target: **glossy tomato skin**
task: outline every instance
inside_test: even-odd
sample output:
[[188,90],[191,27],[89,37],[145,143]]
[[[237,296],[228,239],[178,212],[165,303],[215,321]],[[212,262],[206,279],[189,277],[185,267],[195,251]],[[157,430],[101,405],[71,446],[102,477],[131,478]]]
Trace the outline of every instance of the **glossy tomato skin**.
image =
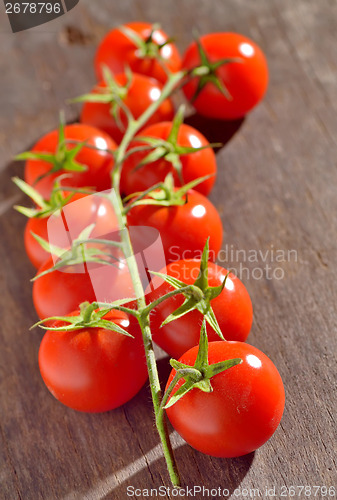
[[[262,99],[267,89],[268,83],[268,68],[266,58],[259,46],[247,37],[237,33],[213,33],[200,37],[201,44],[211,62],[215,62],[225,58],[239,58],[241,62],[232,62],[219,67],[217,71],[217,76],[231,94],[231,101],[213,85],[209,83],[205,86],[193,103],[196,110],[201,114],[208,117],[228,120],[240,118],[255,107]],[[197,46],[194,41],[186,50],[183,60],[183,67],[188,70],[201,64]],[[188,100],[192,99],[197,89],[198,79],[194,78],[182,88]]]
[[53,244],[62,248],[69,248],[72,241],[77,238],[84,229],[93,224],[95,225],[90,235],[91,238],[98,238],[118,230],[118,222],[110,201],[98,195],[88,195],[76,193],[69,202],[61,211],[44,218],[33,218],[29,219],[26,225],[24,235],[24,242],[27,255],[34,266],[38,270],[51,255],[41,247],[32,234],[32,232]]
[[[86,102],[82,109],[80,121],[89,125],[96,127],[110,135],[116,143],[120,143],[127,127],[127,118],[125,112],[120,108],[120,114],[121,128],[111,113],[111,104]],[[151,104],[159,99],[162,89],[162,85],[156,80],[152,78],[134,73],[132,77],[131,83],[123,102],[129,109],[135,119],[138,119],[142,114]],[[161,121],[171,120],[174,115],[174,107],[171,99],[166,99],[159,107],[147,122],[142,128]],[[125,74],[115,75],[115,79],[118,84],[124,86],[127,82],[127,78]],[[106,88],[106,83],[102,81],[98,86],[102,88]],[[92,92],[99,93],[98,87],[95,87]]]
[[[42,319],[53,316],[64,316],[77,309],[81,303],[85,301],[92,302],[96,300],[95,295],[88,272],[83,272],[83,265],[77,265],[67,269],[68,272],[63,272],[59,270],[54,271],[34,281],[33,286],[33,301],[38,317]],[[52,267],[54,263],[51,256],[40,268],[38,274]]]
[[[47,387],[54,397],[67,406],[73,409],[85,412],[103,412],[119,407],[134,397],[144,384],[147,378],[147,371],[144,351],[140,329],[136,320],[119,311],[112,311],[103,318],[113,321],[134,336],[133,338],[101,328],[84,328],[80,330],[64,332],[47,331],[42,340],[39,351],[39,364],[41,375]],[[62,326],[67,323],[56,322],[53,326]]]
[[202,253],[206,242],[209,236],[210,259],[214,261],[221,247],[223,234],[222,223],[218,212],[214,205],[204,196],[196,191],[190,189],[187,195],[187,201],[184,205],[167,207],[161,206],[146,205],[136,206],[128,212],[128,222],[129,226],[150,226],[155,228],[159,231],[164,249],[167,263],[175,260],[179,260],[185,258],[201,258]]
[[[143,191],[156,184],[163,181],[168,173],[172,172],[176,186],[182,186],[178,175],[171,164],[164,159],[158,160],[145,165],[138,169],[134,170],[139,164],[149,153],[149,151],[143,152],[132,153],[124,162],[121,175],[121,192],[127,195],[140,191]],[[206,196],[210,193],[215,181],[215,176],[217,169],[215,155],[212,148],[207,148],[196,152],[180,156],[182,164],[182,175],[184,184],[203,176],[211,175],[213,176],[194,187],[194,189]],[[179,129],[177,142],[179,146],[190,147],[196,148],[209,145],[207,139],[198,131],[194,128],[186,124],[182,124]],[[172,122],[161,122],[146,128],[137,137],[130,147],[144,146],[140,136],[152,137],[166,140],[169,136],[172,126]]]
[[[47,274],[35,280],[33,286],[33,302],[38,316],[42,319],[54,316],[64,316],[79,308],[80,303],[87,301],[90,302],[96,301],[103,302],[109,302],[126,297],[133,297],[134,295],[131,277],[124,260],[120,266],[99,265],[94,263],[78,264],[70,266],[65,266],[58,270],[54,270]],[[52,256],[39,269],[38,274],[54,266],[54,262]]]
[[[96,146],[100,150],[96,150],[83,146],[74,159],[88,168],[84,171],[80,172],[60,170],[43,178],[37,182],[37,179],[51,170],[53,164],[40,160],[28,160],[25,165],[24,176],[26,182],[34,187],[45,199],[49,199],[55,179],[60,175],[69,174],[66,178],[62,179],[61,186],[82,187],[91,187],[98,191],[102,191],[111,188],[111,184],[110,173],[113,166],[113,156],[107,150],[115,150],[117,146],[110,136],[94,127],[84,124],[77,124],[65,125],[65,139],[81,142],[86,141],[89,146]],[[41,138],[34,146],[31,151],[43,153],[55,153],[57,148],[58,140],[58,130],[53,130]],[[71,149],[75,147],[73,143],[67,147]]]
[[[98,81],[102,80],[103,75],[102,70],[103,65],[107,66],[113,74],[123,73],[128,65],[133,72],[145,75],[154,78],[160,82],[165,83],[167,79],[167,75],[166,71],[175,72],[179,71],[181,67],[181,58],[178,50],[175,44],[169,42],[160,50],[161,62],[154,58],[147,57],[145,58],[139,57],[138,49],[132,41],[117,28],[115,28],[107,34],[98,47],[95,57],[94,65]],[[145,41],[151,36],[152,26],[150,23],[138,22],[132,22],[124,25],[131,29]],[[167,41],[169,37],[165,32],[160,29],[156,29],[153,33],[153,40],[157,45],[161,45]]]
[[[183,303],[184,297],[179,294],[159,304],[153,311],[150,318],[153,340],[173,358],[178,359],[186,351],[199,343],[202,316],[200,312],[195,310],[161,327],[162,322]],[[246,287],[234,274],[230,273],[227,278],[225,287],[219,296],[212,300],[211,304],[223,335],[226,340],[240,341],[244,342],[247,338],[250,331],[253,319],[253,310],[251,300]],[[188,284],[192,284],[197,279],[200,265],[200,259],[186,259],[168,264],[161,272],[174,277]],[[147,290],[147,300],[152,301],[172,290],[172,286],[155,277],[150,284]],[[208,266],[208,280],[209,286],[220,286],[227,274],[227,270],[209,261]],[[212,328],[208,327],[207,332],[209,341],[218,341],[219,337]]]
[[[254,347],[242,342],[219,342],[209,343],[209,363],[213,364],[228,359],[241,358],[243,362],[215,376],[210,380],[214,391],[208,394],[197,389],[193,389],[171,407],[166,410],[169,419],[173,426],[186,442],[196,449],[206,454],[218,457],[238,457],[249,453],[260,447],[272,436],[279,424],[284,410],[285,398],[284,388],[281,377],[275,366],[267,356]],[[194,347],[180,358],[181,362],[192,366],[196,359],[198,347]],[[173,369],[168,380],[167,388],[175,373]],[[183,378],[174,389],[173,395],[183,382]]]

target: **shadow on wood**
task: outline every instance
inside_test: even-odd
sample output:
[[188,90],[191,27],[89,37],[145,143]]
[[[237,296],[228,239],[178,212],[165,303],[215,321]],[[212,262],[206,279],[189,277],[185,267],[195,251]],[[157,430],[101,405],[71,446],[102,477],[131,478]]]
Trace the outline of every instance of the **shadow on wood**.
[[195,113],[185,118],[185,123],[197,129],[206,137],[209,142],[214,143],[220,143],[223,145],[213,149],[217,151],[227,144],[235,134],[240,128],[244,122],[244,118],[229,121],[225,121],[216,119],[207,118],[199,114]]

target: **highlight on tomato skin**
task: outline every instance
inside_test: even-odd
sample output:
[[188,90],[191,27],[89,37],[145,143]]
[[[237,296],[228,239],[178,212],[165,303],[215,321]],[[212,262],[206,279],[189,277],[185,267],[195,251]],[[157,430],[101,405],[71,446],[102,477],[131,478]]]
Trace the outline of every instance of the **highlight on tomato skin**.
[[122,25],[133,32],[135,36],[140,38],[140,43],[152,38],[147,47],[151,53],[156,52],[160,55],[160,59],[145,54],[141,54],[142,50],[128,37],[118,27],[112,30],[103,38],[96,51],[94,63],[96,74],[98,81],[102,80],[103,74],[103,66],[106,65],[114,75],[125,71],[125,66],[128,65],[133,72],[152,77],[162,83],[167,82],[167,70],[171,72],[176,72],[180,70],[181,66],[181,57],[176,45],[169,41],[169,37],[164,31],[149,23],[143,22],[132,22]]
[[[118,144],[120,143],[127,127],[127,118],[125,113],[120,107],[118,110],[120,124],[117,122],[111,111],[111,103],[89,102],[85,102],[82,109],[80,119],[81,123],[85,123],[100,129],[110,135],[114,141]],[[124,105],[127,106],[134,118],[138,119],[147,108],[160,97],[162,89],[162,84],[153,78],[133,72],[131,81],[126,94],[122,100]],[[158,108],[142,128],[161,121],[171,120],[174,115],[174,107],[171,99],[167,98]],[[127,84],[128,78],[126,74],[122,73],[115,75],[116,84],[123,86]],[[107,88],[107,84],[102,80],[92,91],[93,94],[103,94]]]
[[[209,343],[208,359],[210,364],[217,363],[226,359],[241,358],[243,362],[211,378],[213,392],[207,393],[195,388],[190,391],[174,404],[165,410],[172,425],[188,444],[202,453],[213,456],[226,458],[242,456],[258,449],[274,434],[282,418],[285,402],[285,395],[283,383],[280,374],[273,363],[266,355],[256,348],[243,342],[228,342],[218,341]],[[193,367],[198,351],[198,345],[188,351],[178,360],[183,363]],[[176,392],[185,380],[181,379],[172,391],[172,395]],[[166,386],[166,390],[173,379],[175,373],[173,368]]]
[[[260,47],[253,41],[247,37],[238,33],[225,33],[211,33],[200,37],[200,44],[211,64],[224,59],[233,59],[233,62],[227,62],[216,69],[213,75],[218,78],[220,86],[225,90],[221,90],[211,82],[207,82],[199,93],[198,88],[200,81],[200,77],[193,78],[182,88],[186,97],[192,104],[198,113],[207,117],[228,120],[241,118],[253,109],[263,98],[267,90],[269,75],[266,57]],[[190,70],[200,65],[201,61],[200,53],[196,42],[192,42],[186,50],[183,57],[183,69]]]
[[[148,376],[144,351],[140,329],[137,321],[123,312],[112,310],[104,316],[105,320],[112,321],[130,333],[134,338],[103,328],[85,328],[74,331],[47,331],[42,339],[39,350],[39,366],[42,379],[53,396],[65,405],[75,410],[86,412],[104,412],[117,408],[132,399],[139,391],[147,380]],[[65,326],[66,322],[53,322],[52,327]],[[79,313],[75,311],[72,315]]]

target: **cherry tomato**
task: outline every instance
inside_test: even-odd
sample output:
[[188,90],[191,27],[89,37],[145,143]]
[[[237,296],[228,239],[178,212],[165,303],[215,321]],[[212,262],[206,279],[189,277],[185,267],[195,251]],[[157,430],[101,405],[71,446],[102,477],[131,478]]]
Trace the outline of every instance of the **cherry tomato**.
[[[238,33],[212,33],[201,37],[200,42],[202,47],[211,63],[228,58],[237,58],[238,62],[231,62],[221,65],[215,72],[221,84],[226,87],[231,97],[226,97],[215,85],[209,82],[203,88],[198,96],[193,102],[193,106],[201,114],[209,117],[221,119],[234,119],[242,117],[259,103],[265,94],[268,83],[268,68],[266,58],[258,45],[248,38]],[[183,67],[188,70],[200,65],[201,60],[197,44],[193,42],[186,50],[183,60]],[[199,78],[195,77],[182,88],[188,100],[193,99],[198,87]]]
[[[136,320],[119,311],[112,310],[103,319],[112,321],[130,333],[134,338],[99,327],[95,328],[84,328],[79,330],[63,332],[57,331],[47,331],[42,340],[39,351],[39,364],[41,375],[47,387],[54,397],[67,406],[76,410],[87,412],[103,412],[119,407],[135,396],[147,379],[147,371],[144,351],[140,329]],[[65,326],[66,322],[54,322],[53,327]]]
[[85,195],[77,192],[71,199],[69,203],[61,210],[51,216],[43,218],[33,218],[29,219],[26,225],[24,235],[24,242],[27,255],[34,266],[38,269],[51,256],[37,241],[32,234],[33,233],[61,248],[69,248],[71,244],[72,240],[76,239],[84,229],[92,224],[95,224],[89,238],[98,238],[118,230],[118,225],[116,216],[109,200],[103,198],[98,195]]
[[159,231],[165,252],[166,262],[188,258],[201,258],[202,251],[209,236],[210,259],[215,260],[218,253],[221,247],[223,232],[221,220],[217,210],[211,202],[203,195],[191,189],[187,194],[187,201],[184,205],[172,206],[139,205],[132,208],[128,214],[128,222],[129,226],[150,226],[155,228]]
[[[91,102],[86,102],[82,109],[80,121],[90,125],[96,127],[110,135],[116,143],[120,143],[125,132],[127,124],[127,118],[125,113],[120,107],[119,111],[121,124],[118,124],[111,112],[111,104]],[[152,78],[134,73],[126,95],[123,99],[124,105],[128,107],[135,119],[138,119],[151,104],[159,99],[162,90],[162,86],[159,82]],[[174,114],[174,108],[171,99],[166,99],[159,107],[144,126],[143,128],[157,122],[173,119]],[[124,74],[115,75],[115,79],[118,84],[124,86],[127,82],[127,76]],[[92,93],[102,93],[101,88],[106,88],[106,83],[102,81],[99,86],[94,88]]]
[[[184,298],[180,293],[160,303],[153,311],[150,318],[153,340],[172,357],[177,359],[186,351],[199,343],[200,331],[202,316],[199,311],[194,310],[160,328],[161,323],[175,310],[183,304]],[[245,341],[250,331],[253,319],[253,312],[251,300],[247,290],[241,281],[234,274],[230,273],[227,278],[225,286],[221,294],[210,302],[225,340]],[[161,272],[174,277],[188,284],[193,284],[199,275],[200,259],[186,259],[168,264]],[[152,301],[172,290],[173,287],[155,276],[147,290],[147,300]],[[209,286],[220,286],[229,271],[209,261],[208,266],[208,280]],[[207,330],[209,341],[216,341],[220,338],[210,326]]]
[[[86,301],[91,302],[95,301],[104,302],[109,302],[126,297],[134,297],[132,282],[125,260],[121,260],[118,265],[114,266],[90,263],[69,265],[53,271],[35,280],[33,286],[33,303],[39,318],[43,319],[54,316],[64,316],[77,309],[81,303]],[[51,256],[38,271],[38,275],[54,266],[54,262]]]
[[141,22],[132,22],[124,25],[135,33],[141,40],[146,41],[151,36],[152,42],[147,44],[147,48],[148,53],[159,51],[160,58],[142,54],[137,45],[118,28],[116,28],[109,32],[99,45],[95,57],[95,67],[97,78],[100,82],[103,76],[102,69],[105,64],[113,74],[124,73],[126,66],[129,66],[133,72],[149,76],[163,83],[167,81],[167,71],[176,72],[180,70],[181,64],[181,58],[177,47],[172,43],[166,43],[169,38],[167,34],[160,29],[154,29],[152,24]]
[[[163,181],[168,173],[172,173],[174,177],[175,185],[180,187],[181,183],[178,174],[171,164],[164,158],[158,160],[147,164],[137,169],[138,164],[149,154],[149,150],[133,153],[124,162],[121,175],[121,192],[127,195],[140,191],[143,191],[156,184]],[[202,150],[180,156],[182,167],[182,176],[184,184],[203,176],[211,175],[213,176],[197,185],[194,189],[204,195],[208,195],[214,185],[217,166],[214,152],[211,147]],[[178,146],[198,148],[209,145],[207,139],[198,131],[192,127],[182,123],[179,129],[177,142]],[[148,127],[135,137],[135,141],[130,145],[132,147],[144,146],[141,136],[157,138],[166,140],[169,136],[172,126],[172,122],[161,122]]]
[[[186,442],[196,449],[206,454],[218,457],[235,457],[248,454],[261,446],[272,436],[279,424],[284,410],[285,396],[282,380],[276,367],[268,357],[253,346],[240,342],[220,342],[209,342],[208,360],[211,365],[228,359],[241,358],[242,363],[212,377],[211,382],[213,392],[207,393],[195,388],[190,391],[172,406],[167,409],[167,415],[173,426]],[[181,362],[192,366],[196,359],[199,347],[194,347],[180,358]],[[175,387],[172,393],[173,395],[183,383],[182,378]],[[166,387],[168,387],[176,371],[172,370]]]
[[[62,174],[68,174],[68,176],[61,181],[61,186],[81,187],[85,186],[95,188],[98,192],[111,188],[111,184],[110,173],[113,166],[113,155],[106,150],[115,150],[117,146],[115,142],[105,133],[93,127],[83,124],[73,124],[65,126],[65,139],[81,142],[86,141],[89,146],[94,146],[99,148],[95,150],[85,146],[76,154],[75,160],[86,167],[86,171],[67,171],[62,169],[45,177],[38,181],[39,177],[49,172],[54,167],[51,163],[41,160],[27,160],[25,167],[24,176],[26,182],[34,187],[45,199],[49,199],[56,177]],[[57,149],[59,134],[58,130],[54,130],[41,138],[31,150],[35,153],[55,153]],[[77,145],[73,144],[68,144],[67,149],[72,149]]]

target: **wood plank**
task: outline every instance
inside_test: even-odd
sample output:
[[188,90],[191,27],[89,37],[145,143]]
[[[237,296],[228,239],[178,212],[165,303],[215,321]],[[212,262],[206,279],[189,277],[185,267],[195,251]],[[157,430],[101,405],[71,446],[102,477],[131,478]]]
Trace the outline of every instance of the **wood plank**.
[[[266,52],[270,67],[270,85],[265,101],[245,120],[230,124],[214,122],[191,115],[188,122],[197,125],[211,141],[223,141],[226,145],[217,152],[219,175],[211,198],[220,211],[225,229],[223,256],[226,265],[240,270],[240,262],[244,266],[243,279],[251,294],[254,306],[254,323],[249,342],[264,351],[277,365],[285,384],[287,401],[285,415],[274,437],[253,455],[229,460],[212,458],[194,451],[173,433],[177,457],[185,487],[228,488],[232,499],[235,492],[258,488],[262,496],[267,488],[296,485],[334,485],[336,474],[336,280],[337,173],[336,166],[336,140],[337,74],[334,49],[337,4],[328,0],[290,0],[222,1],[192,0],[127,0],[117,5],[108,0],[81,0],[78,6],[66,16],[31,31],[10,35],[3,19],[0,26],[0,154],[0,235],[1,328],[0,333],[0,499],[97,500],[103,498],[125,500],[128,485],[138,488],[158,488],[169,483],[153,420],[149,391],[146,386],[125,407],[99,415],[77,413],[59,404],[45,389],[38,371],[37,356],[41,333],[27,329],[37,319],[32,304],[30,279],[34,273],[23,251],[22,236],[25,220],[10,208],[14,201],[23,200],[9,179],[14,175],[22,175],[22,164],[10,163],[13,155],[30,147],[39,136],[56,126],[59,108],[65,107],[68,121],[77,117],[79,106],[65,104],[65,100],[87,91],[95,82],[91,63],[97,43],[110,26],[137,19],[161,22],[166,31],[173,34],[182,51],[190,41],[194,26],[201,32],[232,30],[242,32],[256,40]],[[165,383],[169,370],[166,357],[159,361],[161,380]],[[285,262],[272,259],[272,251],[285,251]],[[266,280],[265,264],[277,275]],[[248,262],[248,256],[255,252],[259,262]],[[240,259],[230,253],[241,249]]]

